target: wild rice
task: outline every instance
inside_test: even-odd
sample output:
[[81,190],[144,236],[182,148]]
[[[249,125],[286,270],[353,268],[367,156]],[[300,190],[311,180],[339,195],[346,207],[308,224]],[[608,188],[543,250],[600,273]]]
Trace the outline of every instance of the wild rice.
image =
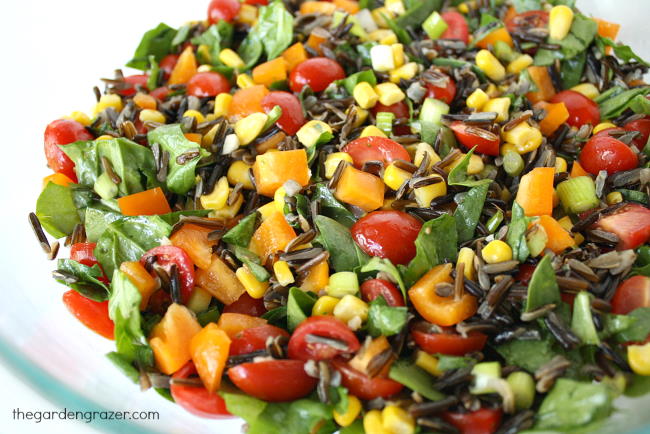
[[29,221],[33,231],[42,249],[46,254],[50,254],[51,250],[52,250],[49,242],[44,232],[41,224],[38,218],[34,212],[30,212],[28,216]]
[[104,170],[114,184],[119,185],[122,181],[120,177],[114,172],[112,165],[110,161],[107,157],[103,156],[101,158],[101,164]]

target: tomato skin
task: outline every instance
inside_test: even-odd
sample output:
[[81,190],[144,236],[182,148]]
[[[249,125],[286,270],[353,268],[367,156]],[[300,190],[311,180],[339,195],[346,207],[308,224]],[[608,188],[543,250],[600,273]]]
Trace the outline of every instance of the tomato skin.
[[228,93],[230,90],[230,84],[226,78],[217,72],[199,72],[193,76],[187,84],[187,94],[201,98],[204,97],[213,97],[221,93]]
[[579,159],[580,165],[588,172],[597,176],[600,170],[606,170],[610,175],[617,172],[633,169],[638,166],[638,157],[626,144],[615,138],[610,136],[597,136],[591,138],[583,148],[580,154]]
[[288,92],[282,91],[272,91],[263,98],[262,105],[266,113],[272,110],[274,106],[278,105],[282,110],[282,114],[276,123],[284,132],[290,135],[294,135],[306,122],[299,99],[294,95]]
[[94,250],[96,246],[96,243],[86,243],[76,243],[71,245],[70,252],[70,259],[90,267],[98,263],[98,262],[94,254]]
[[108,301],[98,302],[85,297],[74,290],[69,290],[63,294],[62,299],[68,310],[84,325],[95,332],[108,339],[114,339],[114,323],[110,318],[108,312]]
[[440,14],[443,20],[447,23],[448,27],[440,38],[443,39],[458,39],[467,44],[469,43],[469,26],[463,15],[455,11],[448,11]]
[[331,316],[313,316],[308,318],[298,325],[290,339],[288,346],[288,354],[289,358],[307,361],[308,360],[328,360],[344,353],[344,351],[336,349],[331,346],[317,343],[311,343],[307,342],[307,334],[315,335],[329,338],[333,338],[347,343],[348,349],[347,353],[354,353],[360,348],[360,344],[356,336],[345,323]]
[[620,241],[617,247],[618,250],[635,249],[650,240],[650,210],[638,204],[627,204],[613,214],[603,217],[597,222],[597,226],[607,231],[615,233],[619,237]]
[[258,317],[262,315],[267,311],[264,305],[263,298],[257,299],[252,298],[246,291],[234,302],[225,306],[222,313],[238,313]]
[[239,0],[212,0],[208,7],[208,19],[211,24],[215,24],[222,20],[229,22],[233,20],[237,15],[241,7]]
[[273,402],[293,401],[309,394],[316,386],[318,380],[308,375],[304,369],[304,362],[299,360],[270,360],[258,362],[241,364],[229,369],[228,374],[231,381],[240,389],[250,395],[263,400]]
[[[209,393],[205,387],[200,387],[177,384],[172,382],[170,386],[170,391],[176,403],[190,413],[200,417],[221,419],[233,417],[227,410],[224,399],[217,393]],[[172,379],[187,379],[198,374],[195,366],[193,362],[189,361],[180,369],[172,375]]]
[[365,162],[375,160],[382,161],[385,166],[389,164],[393,161],[399,159],[411,162],[411,157],[403,146],[396,142],[387,138],[376,136],[368,136],[355,139],[343,147],[343,151],[349,153],[353,160],[354,166],[361,169]]
[[650,119],[646,118],[632,121],[628,122],[622,127],[627,131],[637,131],[641,133],[638,137],[633,140],[633,142],[639,150],[643,150],[648,141],[650,134]]
[[297,65],[291,72],[290,77],[290,87],[293,92],[299,93],[304,86],[308,85],[315,92],[320,92],[326,89],[333,81],[345,78],[345,72],[338,62],[328,58],[322,57],[315,57],[306,60]]
[[421,349],[430,354],[442,354],[460,356],[476,351],[482,350],[487,341],[487,335],[479,332],[472,331],[465,337],[452,331],[440,333],[428,333],[418,330],[413,330],[411,334],[414,340]]
[[547,28],[549,20],[549,13],[541,10],[534,10],[532,11],[527,11],[516,15],[505,22],[505,25],[509,33],[517,32],[523,30],[533,28]]
[[442,413],[442,418],[447,422],[453,425],[459,430],[461,434],[490,434],[495,433],[500,424],[502,416],[502,409],[482,408],[472,412],[463,413],[447,411]]
[[404,299],[399,289],[390,281],[382,279],[369,279],[361,284],[360,291],[364,300],[369,302],[380,296],[383,297],[389,306],[396,307],[405,306]]
[[268,0],[244,0],[244,3],[252,5],[261,5],[263,6],[268,4]]
[[568,125],[579,128],[583,125],[588,123],[594,126],[600,123],[600,113],[598,105],[593,101],[585,96],[575,91],[569,90],[565,90],[554,95],[549,102],[552,103],[564,103],[569,113],[569,117],[566,122]]
[[381,397],[385,398],[400,392],[403,388],[403,385],[389,378],[378,376],[371,378],[351,367],[344,361],[340,359],[334,359],[333,364],[334,368],[340,372],[342,377],[342,385],[346,387],[352,395],[354,395],[361,399],[369,400]]
[[533,274],[536,267],[530,264],[522,264],[519,266],[519,270],[515,278],[515,281],[523,284],[527,286],[531,279]]
[[231,342],[230,349],[230,356],[245,354],[253,352],[254,351],[266,349],[266,341],[268,337],[274,338],[278,336],[283,336],[289,339],[289,333],[282,329],[271,325],[262,325],[264,326],[255,327],[247,329],[238,334]]
[[47,126],[44,135],[44,145],[45,155],[47,159],[48,165],[54,172],[62,173],[71,179],[76,183],[77,179],[74,162],[60,149],[58,145],[64,145],[80,141],[93,140],[93,136],[88,132],[82,124],[76,121],[67,119],[60,119],[52,122]]
[[456,85],[454,80],[450,76],[446,86],[447,87],[438,87],[428,82],[425,83],[427,90],[426,98],[434,98],[442,101],[449,105],[452,102],[455,96],[456,92]]
[[165,79],[168,79],[180,56],[181,55],[175,54],[169,54],[163,57],[159,63],[160,70],[162,70]]
[[118,94],[124,96],[130,96],[134,95],[137,91],[138,87],[147,88],[147,83],[149,76],[145,74],[141,74],[137,75],[133,75],[124,77],[124,81],[128,86],[118,91]]
[[150,95],[155,98],[161,101],[163,101],[166,99],[170,92],[169,88],[165,86],[156,89],[150,92]]
[[178,247],[172,245],[156,246],[144,254],[139,261],[144,265],[149,257],[156,256],[156,262],[163,267],[170,266],[174,263],[177,267],[181,285],[181,302],[186,303],[194,287],[195,278],[194,269],[194,264],[184,250]]
[[495,139],[491,140],[483,137],[479,137],[465,131],[469,126],[459,121],[452,122],[451,128],[459,142],[468,150],[476,146],[475,152],[488,155],[497,156],[499,155],[499,150],[500,140],[496,134]]
[[[404,120],[408,121],[410,114],[410,110],[407,104],[403,100],[393,104],[387,106],[378,102],[371,110],[375,118],[379,112],[389,112],[394,114],[396,120]],[[409,126],[406,124],[402,125],[398,125],[394,126],[394,133],[397,135],[405,135],[410,134],[411,131]]]
[[650,307],[650,277],[638,275],[627,279],[619,285],[612,300],[612,313],[616,314],[627,315],[632,311],[640,307]]

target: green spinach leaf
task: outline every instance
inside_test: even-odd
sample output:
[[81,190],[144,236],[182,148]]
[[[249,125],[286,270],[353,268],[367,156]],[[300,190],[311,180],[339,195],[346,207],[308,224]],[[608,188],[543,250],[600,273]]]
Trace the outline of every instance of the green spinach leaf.
[[526,233],[531,219],[525,216],[524,210],[517,202],[513,202],[511,220],[508,229],[506,240],[512,249],[513,253],[513,258],[523,263],[528,257],[530,253],[528,247],[526,239]]
[[168,224],[172,226],[180,221],[181,217],[186,216],[206,217],[212,211],[204,209],[197,209],[195,210],[189,210],[175,211],[170,213],[164,214],[159,215],[160,218]]
[[223,235],[222,240],[227,243],[242,247],[248,247],[257,225],[259,214],[258,212],[253,212],[239,221],[238,224]]
[[370,302],[368,317],[368,331],[373,337],[382,336],[391,336],[399,333],[406,324],[408,315],[408,311],[406,307],[392,307],[388,305],[383,296],[379,296]]
[[412,2],[412,5],[405,11],[406,12],[395,19],[395,23],[398,27],[403,28],[410,26],[416,28],[422,24],[434,11],[439,11],[442,6],[442,0],[430,0],[426,1],[418,1]]
[[456,228],[458,235],[458,242],[462,243],[473,238],[475,230],[481,215],[489,186],[489,184],[485,183],[474,187],[464,194],[461,200],[457,202],[457,207],[454,213],[454,217],[456,222]]
[[85,297],[98,302],[104,301],[108,299],[109,289],[99,278],[104,277],[100,267],[96,264],[90,267],[70,259],[59,259],[57,265],[57,269],[77,278],[76,283],[68,283],[63,280],[56,279],[57,281],[75,290]]
[[555,59],[571,59],[586,50],[592,42],[597,33],[598,24],[590,18],[578,13],[575,16],[569,33],[563,40],[556,40],[549,38],[548,42],[552,44],[556,44],[560,46],[560,50],[539,49],[535,57],[535,64],[541,66],[547,66],[553,63]]
[[391,280],[397,283],[405,299],[407,299],[406,292],[407,289],[401,276],[398,269],[392,263],[389,259],[386,258],[372,257],[367,264],[364,265],[358,270],[362,273],[383,272],[391,276]]
[[571,59],[566,59],[561,62],[560,75],[562,82],[563,88],[569,89],[579,84],[581,80],[585,67],[587,54],[586,51],[580,53]]
[[124,215],[102,207],[90,207],[86,209],[84,223],[88,242],[96,242],[104,232],[109,224],[122,218]]
[[325,184],[319,183],[314,187],[313,200],[317,200],[320,201],[322,214],[333,219],[349,228],[356,222],[356,219],[352,213],[339,202]]
[[474,180],[467,175],[467,168],[468,168],[470,159],[476,147],[474,147],[464,156],[460,163],[451,170],[448,176],[448,185],[455,185],[469,187],[474,187],[486,184],[491,184],[492,180],[488,179]]
[[316,242],[322,245],[331,254],[329,259],[335,271],[352,271],[356,268],[364,265],[370,260],[369,256],[359,248],[352,238],[349,230],[345,226],[330,218],[322,215],[317,215],[314,220],[319,232]]
[[617,341],[622,343],[627,342],[644,342],[650,334],[650,308],[642,307],[634,310],[627,315],[632,321],[629,327],[617,334],[616,337]]
[[638,275],[642,275],[650,277],[650,246],[641,246],[637,251],[637,259],[632,270],[633,274]]
[[56,238],[64,237],[72,233],[75,226],[81,222],[77,209],[73,200],[72,189],[49,182],[38,197],[36,204],[36,209],[35,213],[44,229],[52,236]]
[[126,66],[145,71],[149,65],[149,56],[153,56],[158,63],[165,56],[171,52],[172,44],[177,32],[176,30],[161,22],[157,27],[146,32],[143,36],[140,43],[137,48],[132,59],[126,65]]
[[389,372],[389,378],[402,384],[410,389],[431,400],[436,401],[442,399],[445,395],[433,388],[433,378],[426,372],[408,360],[401,359],[393,363]]
[[250,69],[257,63],[259,59],[262,55],[264,47],[259,37],[255,32],[251,31],[241,43],[238,49],[238,53],[246,65],[244,69]]
[[231,245],[232,249],[237,259],[241,261],[251,272],[256,279],[261,282],[265,282],[269,280],[270,276],[269,272],[262,266],[260,264],[261,262],[259,257],[249,250],[247,248],[235,245]]
[[513,0],[513,5],[517,13],[520,13],[528,11],[537,10],[542,10],[541,0]]
[[291,44],[293,37],[293,17],[285,8],[282,0],[275,0],[267,6],[259,7],[259,12],[258,21],[253,30],[263,45],[268,61],[277,57]]
[[377,84],[377,80],[375,75],[373,71],[369,69],[354,73],[348,76],[344,79],[337,81],[337,84],[342,85],[347,91],[351,96],[356,85],[362,82],[367,82],[373,87]]
[[309,316],[311,315],[311,311],[317,299],[316,295],[310,292],[301,290],[300,288],[292,287],[290,289],[287,304],[287,323],[289,330],[293,330],[303,321]]
[[619,116],[633,104],[634,104],[635,98],[639,96],[644,97],[650,93],[650,87],[643,87],[626,90],[620,87],[615,87],[600,95],[596,100],[600,107],[600,111],[602,119],[612,119]]
[[219,55],[221,51],[221,36],[217,24],[213,24],[204,32],[200,35],[192,39],[191,42],[196,45],[204,45],[208,47],[209,59],[203,59],[208,63],[215,65],[219,65]]
[[574,300],[573,311],[571,326],[572,331],[576,334],[584,344],[593,345],[600,345],[600,340],[597,331],[595,327],[591,310],[591,303],[592,295],[586,291],[580,291]]
[[629,63],[631,60],[635,60],[641,64],[646,66],[650,66],[647,62],[635,53],[630,46],[618,43],[607,37],[597,36],[596,41],[603,53],[605,52],[604,47],[608,46],[613,48],[614,54],[625,63]]
[[507,365],[518,366],[531,373],[533,373],[542,366],[554,358],[557,354],[553,347],[552,342],[547,338],[542,340],[515,340],[496,346],[496,351],[504,358]]
[[135,383],[138,384],[140,379],[140,373],[127,358],[123,355],[117,352],[112,351],[105,355],[112,362],[114,366]]
[[551,256],[545,255],[543,259],[538,263],[533,273],[530,281],[528,285],[528,290],[525,307],[525,312],[529,312],[548,304],[552,303],[559,304],[561,300],[559,286],[558,286],[554,270],[551,263]]

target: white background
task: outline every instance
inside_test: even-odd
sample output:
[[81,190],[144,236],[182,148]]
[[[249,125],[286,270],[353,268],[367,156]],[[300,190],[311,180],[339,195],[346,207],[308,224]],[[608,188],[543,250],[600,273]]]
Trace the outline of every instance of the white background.
[[[42,177],[47,173],[42,152],[42,134],[47,123],[74,110],[89,111],[94,101],[92,86],[100,84],[98,77],[111,77],[115,68],[120,67],[129,59],[143,32],[163,21],[175,27],[190,19],[204,19],[207,0],[182,1],[118,0],[100,2],[73,0],[44,1],[23,0],[4,2],[0,14],[0,46],[2,50],[0,65],[0,148],[0,184],[4,201],[1,209],[3,250],[0,254],[3,279],[0,288],[4,296],[0,300],[0,328],[6,336],[8,330],[18,329],[14,335],[16,341],[25,344],[16,323],[16,309],[24,309],[24,300],[11,304],[11,295],[37,292],[51,295],[30,299],[38,307],[35,312],[47,312],[49,319],[38,318],[32,321],[27,310],[20,321],[36,324],[38,329],[61,326],[65,332],[86,333],[60,306],[60,288],[46,276],[53,264],[46,263],[31,235],[26,220],[27,213],[32,209],[40,187]],[[56,406],[25,385],[4,367],[0,367],[0,432],[51,433],[87,433],[96,431],[87,425],[58,422],[54,423],[12,422],[11,409],[57,410]],[[645,34],[650,0],[579,0],[579,4],[587,13],[616,22],[626,23],[621,33],[621,40],[632,41],[635,49],[650,59],[649,43]],[[83,352],[103,349],[104,343],[92,343],[90,348],[73,346],[74,335],[64,335],[58,344],[63,352],[74,348],[75,356],[83,360],[89,356]],[[239,432],[237,424],[216,422],[213,432]],[[108,377],[104,380],[108,385],[118,373],[111,369],[99,370],[95,375]],[[139,393],[136,387],[128,386],[128,395]],[[54,373],[66,368],[62,366],[53,366]],[[161,401],[160,408],[166,411],[169,407]],[[127,384],[116,380],[115,388]],[[44,310],[42,304],[53,304]],[[41,340],[38,345],[49,345]]]

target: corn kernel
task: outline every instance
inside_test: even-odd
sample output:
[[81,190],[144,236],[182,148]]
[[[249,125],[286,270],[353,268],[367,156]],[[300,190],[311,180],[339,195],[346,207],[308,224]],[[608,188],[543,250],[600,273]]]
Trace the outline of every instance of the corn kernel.
[[509,152],[517,152],[515,145],[514,145],[510,143],[504,143],[500,148],[500,155],[503,156]]
[[385,184],[390,188],[397,191],[401,187],[404,182],[408,182],[412,177],[411,173],[405,170],[398,167],[394,164],[390,164],[385,168],[383,178]]
[[232,205],[227,205],[222,208],[218,210],[212,210],[208,216],[208,217],[216,219],[231,219],[235,217],[238,213],[243,203],[243,195],[240,193],[235,201]]
[[245,189],[249,189],[250,190],[254,189],[254,186],[249,175],[249,170],[253,167],[240,160],[239,160],[232,163],[229,168],[227,174],[227,179],[231,185],[235,185],[241,183]]
[[253,80],[248,74],[238,74],[237,76],[236,83],[238,87],[244,89],[255,85],[255,84]]
[[121,97],[117,94],[107,94],[102,96],[95,106],[93,110],[93,114],[96,115],[110,107],[117,111],[117,112],[121,112],[123,105]]
[[98,137],[94,140],[100,141],[105,140],[110,140],[114,139],[114,137],[110,135],[103,135]]
[[392,49],[390,45],[380,45],[382,44],[373,46],[370,50],[370,55],[373,69],[379,72],[387,72],[395,68],[396,66],[394,62]]
[[391,45],[398,42],[398,40],[395,34],[392,30],[388,29],[380,29],[372,31],[368,34],[369,40],[377,42],[383,45]]
[[623,197],[621,193],[616,191],[609,193],[606,197],[606,201],[608,205],[612,205],[623,202]]
[[377,94],[371,85],[367,82],[360,82],[354,87],[353,92],[353,96],[356,102],[361,108],[366,109],[371,108],[375,106],[379,98]]
[[470,175],[475,175],[481,173],[484,169],[485,166],[482,158],[478,155],[472,154],[470,158],[466,173]]
[[383,428],[383,420],[381,410],[376,410],[367,411],[363,419],[363,427],[365,433],[380,434],[392,434]]
[[419,367],[432,375],[437,376],[441,375],[442,373],[438,367],[439,362],[438,358],[427,353],[423,351],[419,350],[416,355],[415,364]]
[[493,264],[501,262],[508,261],[512,259],[512,250],[510,246],[506,243],[500,240],[493,240],[486,245],[482,250],[481,253],[484,261],[489,264]]
[[241,146],[244,146],[252,142],[261,132],[269,117],[264,113],[257,112],[249,115],[244,118],[237,121],[234,127],[235,134],[239,140]]
[[263,221],[267,218],[272,214],[273,214],[278,211],[274,202],[270,202],[258,208],[257,211],[259,212],[261,217],[261,221]]
[[371,125],[366,127],[361,131],[360,137],[376,136],[383,137],[387,137],[385,133],[375,126]]
[[246,24],[252,27],[256,24],[257,20],[258,9],[255,5],[244,3],[242,3],[239,11],[236,17],[236,21],[243,24]]
[[383,28],[387,28],[388,26],[382,15],[385,15],[387,18],[392,19],[394,18],[394,14],[390,10],[385,7],[380,7],[371,11],[372,16],[374,20],[378,26]]
[[600,123],[593,128],[592,134],[594,135],[606,129],[612,128],[616,128],[616,125],[610,122],[602,122],[604,123]]
[[276,208],[279,212],[284,213],[284,209],[285,203],[286,192],[285,188],[282,186],[275,191],[274,196],[274,201]]
[[422,187],[416,188],[414,189],[415,197],[417,202],[420,207],[429,207],[432,200],[438,197],[443,196],[447,193],[447,185],[443,177],[437,174],[427,175],[427,178],[440,178],[440,182]]
[[397,43],[391,45],[391,49],[393,58],[393,62],[396,69],[404,65],[405,61],[404,50],[403,44]]
[[526,68],[533,64],[534,59],[528,54],[525,54],[518,57],[507,65],[507,70],[508,74],[518,74]]
[[227,48],[221,51],[219,55],[219,60],[229,67],[234,68],[245,68],[245,63],[237,53],[231,49]]
[[367,319],[369,307],[363,300],[353,295],[348,294],[343,297],[336,305],[333,311],[334,316],[345,323],[352,321],[357,316],[362,322]]
[[428,155],[429,159],[427,166],[427,170],[431,168],[435,164],[441,160],[440,156],[436,153],[432,146],[425,142],[421,142],[417,144],[415,154],[413,160],[415,165],[419,167],[421,165],[425,155]]
[[496,122],[502,122],[508,119],[509,115],[509,110],[511,102],[510,98],[505,97],[501,98],[495,98],[491,99],[482,107],[481,111],[486,112],[497,112]]
[[574,15],[573,10],[569,7],[565,5],[559,5],[552,8],[549,14],[549,35],[551,39],[560,40],[564,39],[568,35],[573,21]]
[[556,173],[559,173],[566,172],[568,167],[567,162],[564,158],[557,156],[555,162],[555,169]]
[[379,102],[384,105],[389,106],[405,99],[406,96],[400,88],[394,83],[388,82],[383,83],[379,84],[375,87],[375,91],[379,97]]
[[332,315],[334,310],[336,306],[339,302],[338,298],[327,295],[325,295],[318,298],[312,309],[312,315]]
[[496,57],[489,51],[484,48],[477,53],[476,58],[476,63],[477,67],[483,71],[488,77],[494,81],[500,81],[504,79],[506,75],[506,70]]
[[269,286],[268,282],[259,282],[246,266],[241,266],[236,271],[236,275],[241,284],[243,285],[247,292],[252,298],[257,299],[262,298]]
[[632,369],[636,374],[646,376],[650,376],[650,343],[642,345],[632,345],[628,346],[627,351],[629,364]]
[[382,412],[382,423],[384,430],[392,434],[413,434],[415,431],[415,421],[411,415],[406,410],[394,405],[387,405]]
[[76,121],[85,126],[89,126],[91,124],[91,120],[89,116],[83,112],[79,111],[73,111],[70,115],[71,119]]
[[459,251],[456,264],[457,268],[460,263],[464,264],[464,275],[467,279],[474,280],[476,276],[475,271],[474,262],[475,254],[474,250],[467,247],[462,247]]
[[466,103],[467,107],[471,108],[477,111],[480,111],[490,98],[482,89],[478,88],[467,98]]
[[391,82],[395,83],[399,83],[401,79],[408,80],[412,79],[416,75],[418,71],[418,67],[417,63],[413,62],[409,62],[398,68],[391,70],[389,74],[389,78]]
[[349,153],[343,152],[336,152],[328,155],[324,164],[325,168],[325,175],[326,179],[331,179],[333,176],[340,162],[341,161],[345,161],[350,164],[352,164],[353,160]]
[[[358,106],[354,105],[354,107],[356,111],[356,117],[354,122],[353,125],[354,128],[357,128],[364,124],[367,119],[369,114],[368,110],[362,108]],[[351,105],[346,111],[346,115],[350,109],[351,111]]]
[[230,191],[227,177],[221,177],[215,186],[212,192],[206,195],[201,195],[200,200],[201,204],[204,209],[208,209],[217,210],[222,209],[226,204]]
[[287,286],[296,281],[295,280],[287,262],[280,260],[273,263],[273,268],[275,276],[279,284],[283,286]]
[[486,89],[486,94],[491,98],[498,97],[500,94],[500,92],[496,85],[492,83],[490,83]]
[[400,15],[405,13],[405,8],[404,3],[400,0],[386,0],[384,4],[385,7],[391,12],[396,15]]
[[590,83],[582,83],[571,88],[571,90],[575,91],[583,95],[588,98],[592,99],[592,100],[598,97],[600,93],[596,86]]
[[510,130],[502,133],[503,140],[514,145],[516,150],[520,154],[524,154],[532,151],[538,148],[542,144],[543,137],[539,129],[532,127],[526,122],[520,122],[517,126]]
[[196,110],[188,110],[184,112],[182,117],[190,117],[195,118],[198,123],[200,123],[205,122],[205,118],[203,114],[200,112]]
[[208,72],[212,71],[212,66],[208,64],[202,64],[204,65],[200,65],[197,69],[197,72]]
[[142,122],[155,122],[164,124],[166,121],[164,114],[157,110],[145,109],[139,113],[139,120]]
[[218,117],[223,117],[227,115],[233,98],[232,94],[226,93],[221,93],[215,97],[214,110],[214,115]]
[[353,395],[348,395],[348,405],[346,411],[342,414],[335,410],[333,412],[333,416],[336,423],[343,427],[349,426],[353,423],[360,413],[361,409],[361,402],[357,397]]

